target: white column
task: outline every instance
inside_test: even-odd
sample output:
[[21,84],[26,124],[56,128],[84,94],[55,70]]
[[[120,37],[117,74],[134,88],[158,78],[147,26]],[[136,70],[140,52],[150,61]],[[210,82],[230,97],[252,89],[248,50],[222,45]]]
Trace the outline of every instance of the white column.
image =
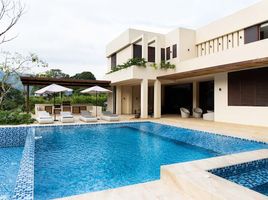
[[116,113],[117,115],[121,115],[122,110],[121,112],[122,105],[121,107],[122,98],[122,95],[121,86],[116,86]]
[[160,43],[158,39],[156,39],[155,44],[155,62],[158,66],[159,68],[159,64],[161,63],[161,47],[159,43]]
[[198,84],[195,80],[193,83],[193,108],[195,108],[199,106],[199,91]]
[[154,118],[161,118],[161,82],[157,79],[154,83]]
[[148,118],[148,81],[147,79],[143,79],[141,83],[141,118]]
[[146,61],[148,58],[148,40],[146,36],[144,35],[143,34],[142,41],[142,59],[143,57]]

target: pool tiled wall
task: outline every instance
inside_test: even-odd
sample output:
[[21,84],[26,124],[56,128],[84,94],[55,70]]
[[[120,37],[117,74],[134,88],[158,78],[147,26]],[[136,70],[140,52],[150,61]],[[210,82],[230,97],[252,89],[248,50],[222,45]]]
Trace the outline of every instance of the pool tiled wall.
[[26,139],[25,145],[19,171],[16,183],[15,191],[14,192],[13,199],[20,199],[31,200],[33,199],[34,191],[34,161],[35,141],[35,136],[34,129],[30,129]]
[[238,184],[256,191],[259,191],[259,187],[263,187],[263,185],[267,185],[268,183],[268,159],[260,159],[262,160],[257,160],[249,162],[224,167],[213,169],[208,171],[213,174],[221,177]]
[[26,137],[29,129],[29,127],[3,127],[5,128],[0,128],[0,148],[3,147],[9,147],[20,146],[24,146]]

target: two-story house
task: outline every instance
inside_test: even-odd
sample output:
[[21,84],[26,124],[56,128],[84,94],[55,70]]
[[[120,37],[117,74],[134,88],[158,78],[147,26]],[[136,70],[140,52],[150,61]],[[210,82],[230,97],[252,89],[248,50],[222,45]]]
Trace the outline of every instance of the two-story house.
[[[151,114],[156,118],[160,118],[162,114],[179,114],[180,107],[185,107],[191,110],[196,107],[201,107],[205,113],[209,110],[214,111],[214,120],[217,121],[255,125],[268,126],[268,7],[268,0],[263,0],[256,4],[231,15],[195,30],[178,28],[166,34],[155,33],[140,30],[128,29],[108,44],[106,50],[106,54],[108,62],[108,70],[105,78],[110,80],[113,87],[114,93],[109,99],[109,108],[118,114],[129,114],[140,113],[142,118],[146,118]],[[134,64],[137,59],[147,62],[145,67]]]

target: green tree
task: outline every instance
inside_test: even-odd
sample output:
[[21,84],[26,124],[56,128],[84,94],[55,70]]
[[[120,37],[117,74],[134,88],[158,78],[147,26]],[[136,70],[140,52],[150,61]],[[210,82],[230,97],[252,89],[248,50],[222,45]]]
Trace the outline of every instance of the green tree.
[[84,72],[75,74],[75,75],[70,78],[76,79],[85,80],[96,80],[96,79],[93,73],[86,71]]
[[18,53],[12,54],[8,52],[4,52],[0,55],[4,57],[0,60],[0,109],[3,109],[3,103],[6,99],[7,95],[11,92],[12,88],[14,88],[18,87],[18,83],[20,83],[20,75],[24,73],[28,70],[35,66],[38,67],[43,67],[47,66],[47,64],[41,60],[34,54],[30,54],[30,55],[26,57],[19,54]]
[[6,98],[4,100],[2,106],[4,111],[5,110],[22,110],[24,105],[25,100],[23,94],[23,92],[17,89],[13,88],[11,88],[9,93],[7,93]]
[[71,77],[67,74],[62,72],[62,70],[58,69],[51,69],[43,73],[38,74],[37,76],[40,77],[55,78],[67,78]]

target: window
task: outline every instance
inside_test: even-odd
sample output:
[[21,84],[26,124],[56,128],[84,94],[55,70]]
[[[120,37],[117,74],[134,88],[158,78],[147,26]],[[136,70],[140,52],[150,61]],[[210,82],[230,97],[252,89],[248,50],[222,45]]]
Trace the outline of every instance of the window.
[[259,40],[259,26],[257,25],[255,26],[253,26],[245,29],[245,34],[244,41],[245,39],[245,44],[257,41]]
[[176,44],[172,46],[172,57],[175,58],[177,57],[177,44]]
[[260,40],[265,39],[267,39],[268,37],[268,22],[263,24],[260,26]]
[[268,67],[264,68],[262,68],[237,72],[232,72],[228,74],[228,105],[231,106],[268,106]]
[[161,48],[161,61],[165,61],[165,48]]
[[111,56],[111,68],[112,68],[116,67],[117,63],[116,58],[116,53],[112,55]]
[[166,50],[166,60],[169,60],[170,58],[170,52],[171,54],[170,49],[170,47],[167,47]]
[[155,47],[148,47],[148,62],[155,62]]
[[134,44],[133,47],[133,58],[140,58],[141,60],[142,56],[142,47],[143,46],[139,45]]

